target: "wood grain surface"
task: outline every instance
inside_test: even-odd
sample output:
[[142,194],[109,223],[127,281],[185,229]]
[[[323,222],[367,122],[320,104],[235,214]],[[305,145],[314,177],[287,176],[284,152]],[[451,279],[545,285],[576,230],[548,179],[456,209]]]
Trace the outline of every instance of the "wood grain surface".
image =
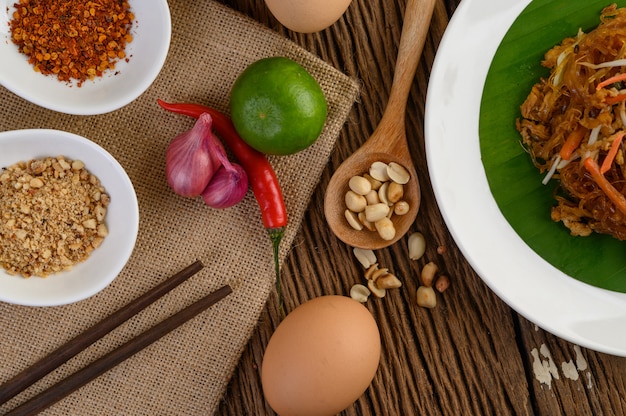
[[[422,205],[414,229],[422,232],[428,240],[427,253],[417,264],[409,260],[406,245],[398,243],[377,253],[379,261],[404,278],[404,288],[389,292],[384,299],[368,302],[367,306],[376,318],[382,335],[383,353],[378,373],[366,393],[342,414],[349,415],[509,415],[626,415],[626,360],[579,347],[542,330],[513,311],[486,286],[460,253],[442,219],[429,180],[424,147],[423,122],[428,78],[438,45],[448,23],[460,0],[438,0],[422,57],[408,103],[407,133],[422,188]],[[305,35],[287,31],[270,15],[262,0],[223,0],[226,4],[277,31],[362,83],[361,96],[339,138],[336,149],[310,203],[308,211],[282,271],[283,286],[287,311],[312,297],[329,294],[347,294],[352,285],[362,278],[361,266],[354,260],[350,248],[334,237],[325,222],[323,212],[324,191],[333,172],[371,133],[381,118],[390,90],[405,4],[404,0],[380,1],[354,0],[344,16],[332,27],[319,33]],[[278,321],[278,312],[270,300],[246,349],[218,411],[219,415],[273,415],[263,398],[260,377],[260,368],[264,349]],[[415,305],[416,273],[430,259],[451,277],[452,285],[439,299],[437,307],[431,311]],[[438,251],[438,246],[446,249],[442,255]]]

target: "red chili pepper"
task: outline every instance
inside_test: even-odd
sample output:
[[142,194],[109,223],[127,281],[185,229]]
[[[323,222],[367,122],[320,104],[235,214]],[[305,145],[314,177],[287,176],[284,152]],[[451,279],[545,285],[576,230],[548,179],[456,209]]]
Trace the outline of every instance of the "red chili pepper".
[[283,314],[280,284],[280,274],[278,258],[278,252],[287,222],[287,215],[281,188],[275,173],[265,155],[251,147],[239,136],[230,118],[218,110],[200,104],[188,103],[168,103],[158,98],[157,103],[164,109],[168,111],[189,116],[197,119],[202,113],[208,113],[212,118],[215,131],[230,149],[246,172],[250,180],[250,185],[260,208],[264,226],[268,231],[272,243],[275,263],[276,279],[276,284],[281,310]]

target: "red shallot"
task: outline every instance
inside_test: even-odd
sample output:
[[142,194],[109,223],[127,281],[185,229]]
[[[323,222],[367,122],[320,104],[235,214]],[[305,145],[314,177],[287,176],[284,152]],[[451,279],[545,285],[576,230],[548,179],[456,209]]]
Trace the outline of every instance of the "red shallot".
[[212,119],[208,115],[199,118],[192,129],[179,135],[170,142],[166,154],[166,174],[168,184],[176,194],[186,197],[195,197],[201,194],[208,184],[220,165],[220,161],[215,153],[214,137],[211,128]]
[[207,205],[214,208],[227,208],[235,205],[241,201],[246,195],[248,187],[248,178],[244,169],[240,165],[228,163],[230,166],[223,164],[215,173],[209,184],[202,193],[202,198]]
[[166,171],[168,183],[175,193],[188,197],[194,197],[201,195],[207,205],[214,208],[228,208],[238,203],[244,198],[248,188],[248,177],[244,169],[239,165],[229,161],[222,143],[212,130],[212,118],[210,114],[206,113],[200,116],[192,129],[176,137],[169,145],[166,157]]

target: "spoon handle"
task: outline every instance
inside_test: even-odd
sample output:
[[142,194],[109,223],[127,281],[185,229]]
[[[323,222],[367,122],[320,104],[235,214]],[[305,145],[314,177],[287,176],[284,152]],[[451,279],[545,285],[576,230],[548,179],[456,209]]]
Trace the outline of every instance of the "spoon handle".
[[404,124],[407,100],[428,32],[432,15],[434,8],[435,0],[407,0],[399,48],[389,100],[382,118],[381,124],[389,122],[397,125],[400,130],[404,130]]

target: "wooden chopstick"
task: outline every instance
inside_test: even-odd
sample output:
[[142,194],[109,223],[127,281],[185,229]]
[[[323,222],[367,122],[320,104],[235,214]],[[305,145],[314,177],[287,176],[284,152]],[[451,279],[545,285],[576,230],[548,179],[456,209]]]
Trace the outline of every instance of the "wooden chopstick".
[[0,406],[4,403],[82,351],[87,347],[138,313],[196,273],[204,267],[200,261],[196,261],[187,267],[169,278],[80,334],[47,356],[14,377],[0,387]]
[[70,394],[154,342],[205,310],[232,292],[231,286],[225,285],[189,306],[142,333],[136,337],[75,373],[69,376],[43,392],[9,412],[4,416],[33,415],[38,413]]

